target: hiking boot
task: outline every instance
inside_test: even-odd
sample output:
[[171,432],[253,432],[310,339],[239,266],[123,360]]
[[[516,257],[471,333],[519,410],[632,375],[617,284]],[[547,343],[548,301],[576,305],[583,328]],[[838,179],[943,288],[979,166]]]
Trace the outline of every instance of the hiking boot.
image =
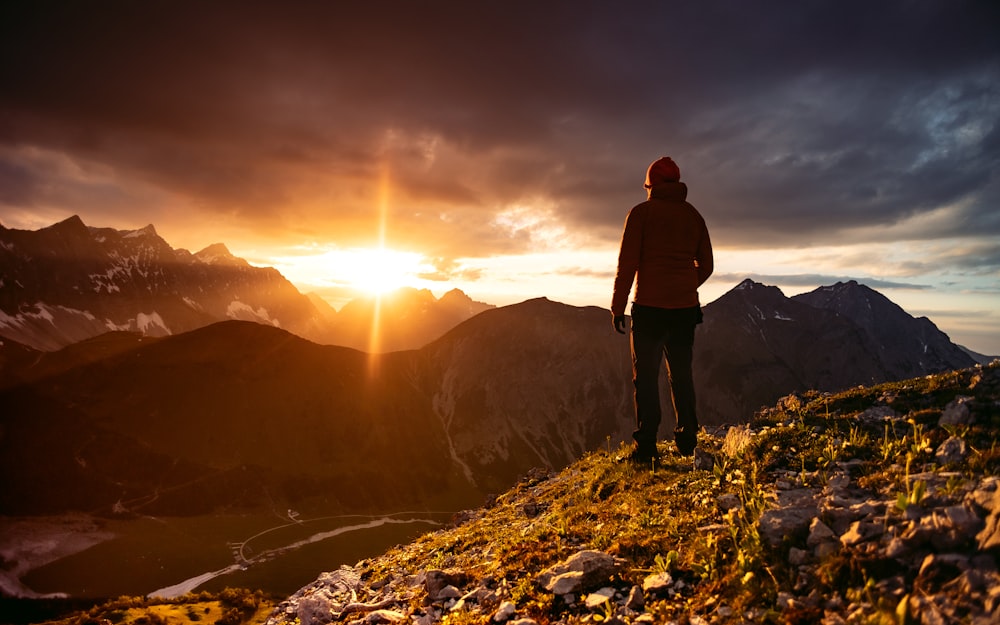
[[689,457],[694,454],[697,443],[697,431],[693,429],[690,433],[685,429],[677,429],[675,432],[675,442],[678,452],[682,456]]
[[630,453],[617,456],[614,460],[619,463],[623,463],[628,462],[634,464],[646,466],[658,466],[660,461],[658,452],[635,448]]

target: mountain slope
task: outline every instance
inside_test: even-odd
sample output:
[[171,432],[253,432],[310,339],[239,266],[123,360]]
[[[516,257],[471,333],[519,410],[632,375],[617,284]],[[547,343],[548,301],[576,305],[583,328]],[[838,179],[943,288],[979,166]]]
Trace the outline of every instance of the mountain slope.
[[430,292],[407,289],[375,299],[364,299],[349,303],[339,314],[317,296],[303,295],[274,268],[253,266],[232,254],[224,244],[216,243],[196,253],[173,248],[157,234],[153,225],[130,231],[88,227],[77,215],[38,231],[10,230],[0,225],[0,335],[47,352],[112,330],[133,331],[150,337],[178,334],[224,320],[244,320],[282,328],[318,343],[343,345],[371,351],[372,328],[378,323],[378,352],[417,348],[438,337],[462,321],[492,306],[474,301],[456,289],[437,299]]
[[[559,473],[534,473],[486,507],[465,513],[452,528],[434,532],[378,556],[327,572],[275,607],[267,625],[326,622],[333,614],[374,621],[533,623],[580,622],[671,623],[995,622],[1000,613],[997,547],[1000,543],[1000,493],[997,489],[1000,369],[992,366],[862,388],[827,397],[813,391],[794,412],[772,407],[749,425],[702,434],[700,467],[664,448],[665,464],[655,469],[613,462],[614,452],[596,451]],[[955,396],[964,396],[971,420],[959,438],[938,422],[953,409]],[[911,464],[925,468],[918,476],[903,469]]]
[[594,307],[578,308],[541,298],[481,313],[421,350],[422,378],[432,399],[434,410],[446,427],[455,448],[473,474],[489,476],[484,485],[493,490],[504,488],[525,470],[537,466],[561,467],[611,438],[617,442],[629,437],[633,428],[630,367],[627,341],[612,331],[606,311]]
[[21,231],[0,227],[0,335],[49,351],[111,330],[136,331],[151,337],[178,334],[224,319],[242,319],[283,327],[304,336],[321,338],[324,330],[315,306],[273,268],[256,268],[230,254],[223,244],[213,245],[193,255],[185,250],[174,250],[149,226],[132,231],[88,227],[76,216],[39,231]]
[[860,384],[870,384],[971,366],[976,363],[925,318],[916,319],[878,293],[855,283],[822,288],[812,293],[788,298],[778,289],[747,280],[704,308],[705,322],[696,334],[695,365],[696,381],[700,384],[698,399],[699,415],[704,423],[728,423],[749,418],[757,408],[771,403],[788,392],[812,389],[836,391]]
[[[538,299],[480,313],[422,349],[371,356],[351,349],[313,344],[285,331],[255,323],[225,322],[176,336],[152,338],[116,333],[75,345],[58,352],[34,355],[15,345],[0,345],[0,366],[8,385],[0,384],[0,421],[12,434],[0,440],[3,479],[23,483],[18,467],[23,463],[45,473],[44,441],[64,437],[63,428],[74,427],[74,436],[103,442],[82,450],[111,449],[99,458],[64,445],[53,449],[66,473],[50,473],[30,497],[6,499],[0,513],[27,513],[64,504],[46,491],[62,492],[77,479],[84,494],[98,481],[89,509],[112,507],[121,498],[142,503],[143,510],[211,510],[275,498],[347,508],[455,494],[464,500],[500,491],[533,466],[561,468],[586,452],[629,439],[633,424],[631,372],[627,338],[613,332],[607,311]],[[813,388],[826,392],[898,378],[882,365],[883,347],[849,318],[784,297],[779,290],[747,281],[707,307],[696,341],[695,370],[701,424],[740,423],[784,395]],[[128,466],[140,454],[149,453],[158,472],[133,484]],[[673,420],[664,388],[661,438],[669,440]],[[190,479],[190,490],[159,458],[172,458]],[[234,481],[231,494],[217,485]],[[920,371],[922,353],[910,357]]]
[[878,357],[885,371],[894,379],[970,366],[976,363],[971,356],[955,344],[926,317],[914,318],[883,295],[854,281],[819,288],[811,292],[793,296],[793,300],[802,302],[815,307],[833,311],[859,325],[876,344]]
[[[1000,614],[1000,575],[997,570],[1000,535],[1000,492],[997,488],[1000,369],[995,365],[850,390],[829,397],[811,390],[792,411],[781,405],[765,410],[749,425],[703,432],[698,443],[705,452],[695,468],[663,445],[664,464],[654,469],[613,461],[617,450],[591,452],[560,472],[534,471],[487,505],[458,515],[452,525],[352,565],[335,566],[273,607],[267,625],[314,624],[334,621],[439,623],[672,622],[708,623],[939,622],[993,623]],[[212,597],[199,593],[174,598],[120,599],[52,623],[107,619],[131,625],[169,616],[181,623],[198,623]],[[257,623],[256,609],[270,603],[248,592],[226,622]],[[964,425],[959,436],[943,425],[962,415]],[[219,598],[232,600],[236,593],[226,589]]]

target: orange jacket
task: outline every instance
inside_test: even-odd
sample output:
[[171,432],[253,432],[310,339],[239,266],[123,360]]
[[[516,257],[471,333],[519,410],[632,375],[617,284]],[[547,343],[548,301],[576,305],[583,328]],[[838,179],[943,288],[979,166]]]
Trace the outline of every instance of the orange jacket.
[[712,247],[707,227],[700,213],[686,201],[687,186],[680,182],[667,182],[653,187],[648,200],[632,208],[625,220],[611,306],[612,315],[624,315],[633,282],[637,275],[635,302],[641,305],[671,309],[700,306],[697,289],[713,272],[714,264]]

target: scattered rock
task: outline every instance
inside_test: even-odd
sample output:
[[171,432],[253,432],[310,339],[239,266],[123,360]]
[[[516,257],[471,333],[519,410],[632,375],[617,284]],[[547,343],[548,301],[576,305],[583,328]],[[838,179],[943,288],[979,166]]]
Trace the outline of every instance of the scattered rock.
[[840,536],[841,543],[846,546],[853,546],[871,539],[882,535],[883,531],[883,527],[880,523],[866,520],[864,521],[855,521],[844,534]]
[[540,573],[538,577],[538,583],[551,592],[558,595],[588,591],[605,585],[618,570],[619,562],[612,556],[604,552],[592,550],[585,550],[577,553],[566,560]]
[[645,594],[650,594],[658,596],[665,596],[674,583],[672,576],[666,572],[660,572],[646,577],[643,581],[642,590]]
[[935,459],[939,465],[956,464],[964,460],[967,454],[967,446],[964,440],[956,436],[952,436],[939,446],[935,452]]
[[636,612],[641,612],[644,608],[644,594],[641,587],[637,586],[632,586],[625,604],[625,607]]
[[976,538],[979,548],[982,550],[994,549],[1000,547],[1000,490],[995,490],[988,506],[990,512],[986,519],[984,528],[977,534]]
[[969,404],[973,401],[973,397],[963,396],[959,396],[946,405],[938,422],[939,426],[960,425],[969,425],[975,421],[970,409]]
[[606,603],[614,598],[615,593],[615,589],[610,587],[604,587],[588,595],[585,600],[584,604],[588,610],[595,611],[603,607]]
[[892,408],[888,406],[874,406],[863,411],[859,416],[860,420],[868,422],[879,422],[896,419],[898,416],[897,412]]
[[503,601],[499,607],[493,615],[492,620],[498,623],[508,621],[515,613],[516,609],[513,603],[509,601]]
[[778,507],[764,511],[759,518],[758,527],[760,534],[764,541],[772,547],[779,547],[786,538],[794,539],[800,534],[804,535],[818,512],[815,501],[815,491],[811,489],[798,489],[790,491],[779,492]]
[[824,542],[832,540],[836,540],[837,536],[829,527],[818,518],[813,518],[810,524],[808,537],[806,543],[808,547],[813,548]]
[[694,451],[693,465],[695,470],[699,470],[710,471],[714,469],[715,460],[713,455],[700,447],[696,447]]
[[455,569],[443,570],[432,569],[424,572],[423,584],[430,601],[440,601],[460,597],[462,593],[457,588],[466,584],[468,580],[467,574],[463,571]]
[[808,551],[793,547],[789,549],[788,560],[789,564],[793,566],[800,566],[808,562],[810,555]]
[[727,494],[720,495],[717,500],[720,509],[724,512],[741,507],[742,505],[738,496],[732,493],[725,493]]

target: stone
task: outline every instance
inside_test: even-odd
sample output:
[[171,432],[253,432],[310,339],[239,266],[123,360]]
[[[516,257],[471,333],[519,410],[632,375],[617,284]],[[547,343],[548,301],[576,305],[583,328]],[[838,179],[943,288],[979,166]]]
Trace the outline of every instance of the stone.
[[974,419],[970,409],[969,404],[973,401],[973,397],[963,396],[959,396],[946,405],[938,422],[938,426],[963,425],[969,425],[973,423]]
[[695,470],[700,470],[709,471],[713,470],[715,464],[713,455],[699,447],[695,447],[694,454],[693,465]]
[[897,417],[897,412],[889,406],[874,406],[863,411],[859,416],[860,420],[868,422],[881,422],[894,419]]
[[643,593],[661,596],[665,596],[667,592],[673,585],[673,580],[671,575],[665,571],[647,576],[643,581],[642,587]]
[[719,507],[723,512],[727,512],[733,509],[737,509],[742,507],[739,497],[735,494],[731,493],[726,493],[718,497],[717,500]]
[[383,623],[397,623],[407,619],[406,615],[397,611],[385,609],[371,611],[364,619],[365,622],[374,624]]
[[907,541],[897,536],[891,538],[888,543],[885,550],[885,555],[890,558],[901,558],[907,555],[910,550]]
[[562,595],[573,594],[581,592],[583,588],[583,573],[580,571],[570,571],[551,578],[549,582],[544,586],[548,591],[556,595]]
[[468,580],[468,576],[464,571],[457,569],[440,570],[436,569],[432,569],[425,572],[423,578],[423,584],[428,596],[431,601],[435,601],[452,598],[456,598],[461,596],[461,591],[455,596],[451,590],[448,591],[448,596],[442,596],[442,593],[446,587],[453,587],[457,592],[457,587],[464,585]]
[[869,540],[882,534],[885,530],[881,524],[868,521],[860,520],[854,522],[844,534],[840,536],[841,543],[845,546],[853,546]]
[[577,593],[594,589],[604,586],[618,571],[620,564],[615,558],[604,552],[593,550],[583,550],[571,556],[566,560],[547,569],[538,575],[537,581],[540,585],[555,594]]
[[817,511],[815,507],[809,508],[791,507],[793,508],[779,508],[766,510],[761,515],[758,521],[758,529],[763,540],[769,545],[776,548],[780,546],[786,537],[794,537],[799,534],[805,534],[812,520],[816,517]]
[[826,541],[836,539],[836,534],[824,523],[818,518],[813,518],[810,523],[809,532],[806,543],[808,547],[813,548]]
[[587,595],[584,603],[587,609],[594,611],[601,609],[609,601],[613,599],[615,592],[614,588],[609,587],[605,587]]
[[793,566],[799,566],[807,563],[810,557],[810,553],[808,551],[793,547],[789,549],[788,560],[789,564]]
[[300,599],[297,606],[296,613],[298,618],[303,625],[309,625],[330,623],[333,619],[333,611],[337,604],[332,601],[330,596],[326,591],[314,593],[315,594]]
[[638,613],[644,609],[644,594],[642,588],[636,585],[631,588],[625,604],[625,607]]
[[833,541],[824,542],[816,546],[816,548],[812,551],[817,559],[822,560],[839,552],[842,546],[840,542],[836,540],[831,540]]
[[962,554],[929,554],[923,559],[917,577],[913,583],[914,589],[920,589],[930,594],[945,584],[959,577],[962,572],[969,569],[969,557]]
[[1000,490],[996,490],[993,494],[992,500],[989,506],[990,512],[987,517],[983,528],[976,536],[976,540],[981,550],[986,550],[1000,547]]
[[507,621],[513,616],[516,610],[515,605],[509,601],[503,601],[499,607],[493,615],[492,620],[498,623]]
[[956,464],[962,461],[966,456],[968,452],[966,443],[963,439],[956,436],[952,436],[943,442],[935,451],[935,460],[940,465]]

